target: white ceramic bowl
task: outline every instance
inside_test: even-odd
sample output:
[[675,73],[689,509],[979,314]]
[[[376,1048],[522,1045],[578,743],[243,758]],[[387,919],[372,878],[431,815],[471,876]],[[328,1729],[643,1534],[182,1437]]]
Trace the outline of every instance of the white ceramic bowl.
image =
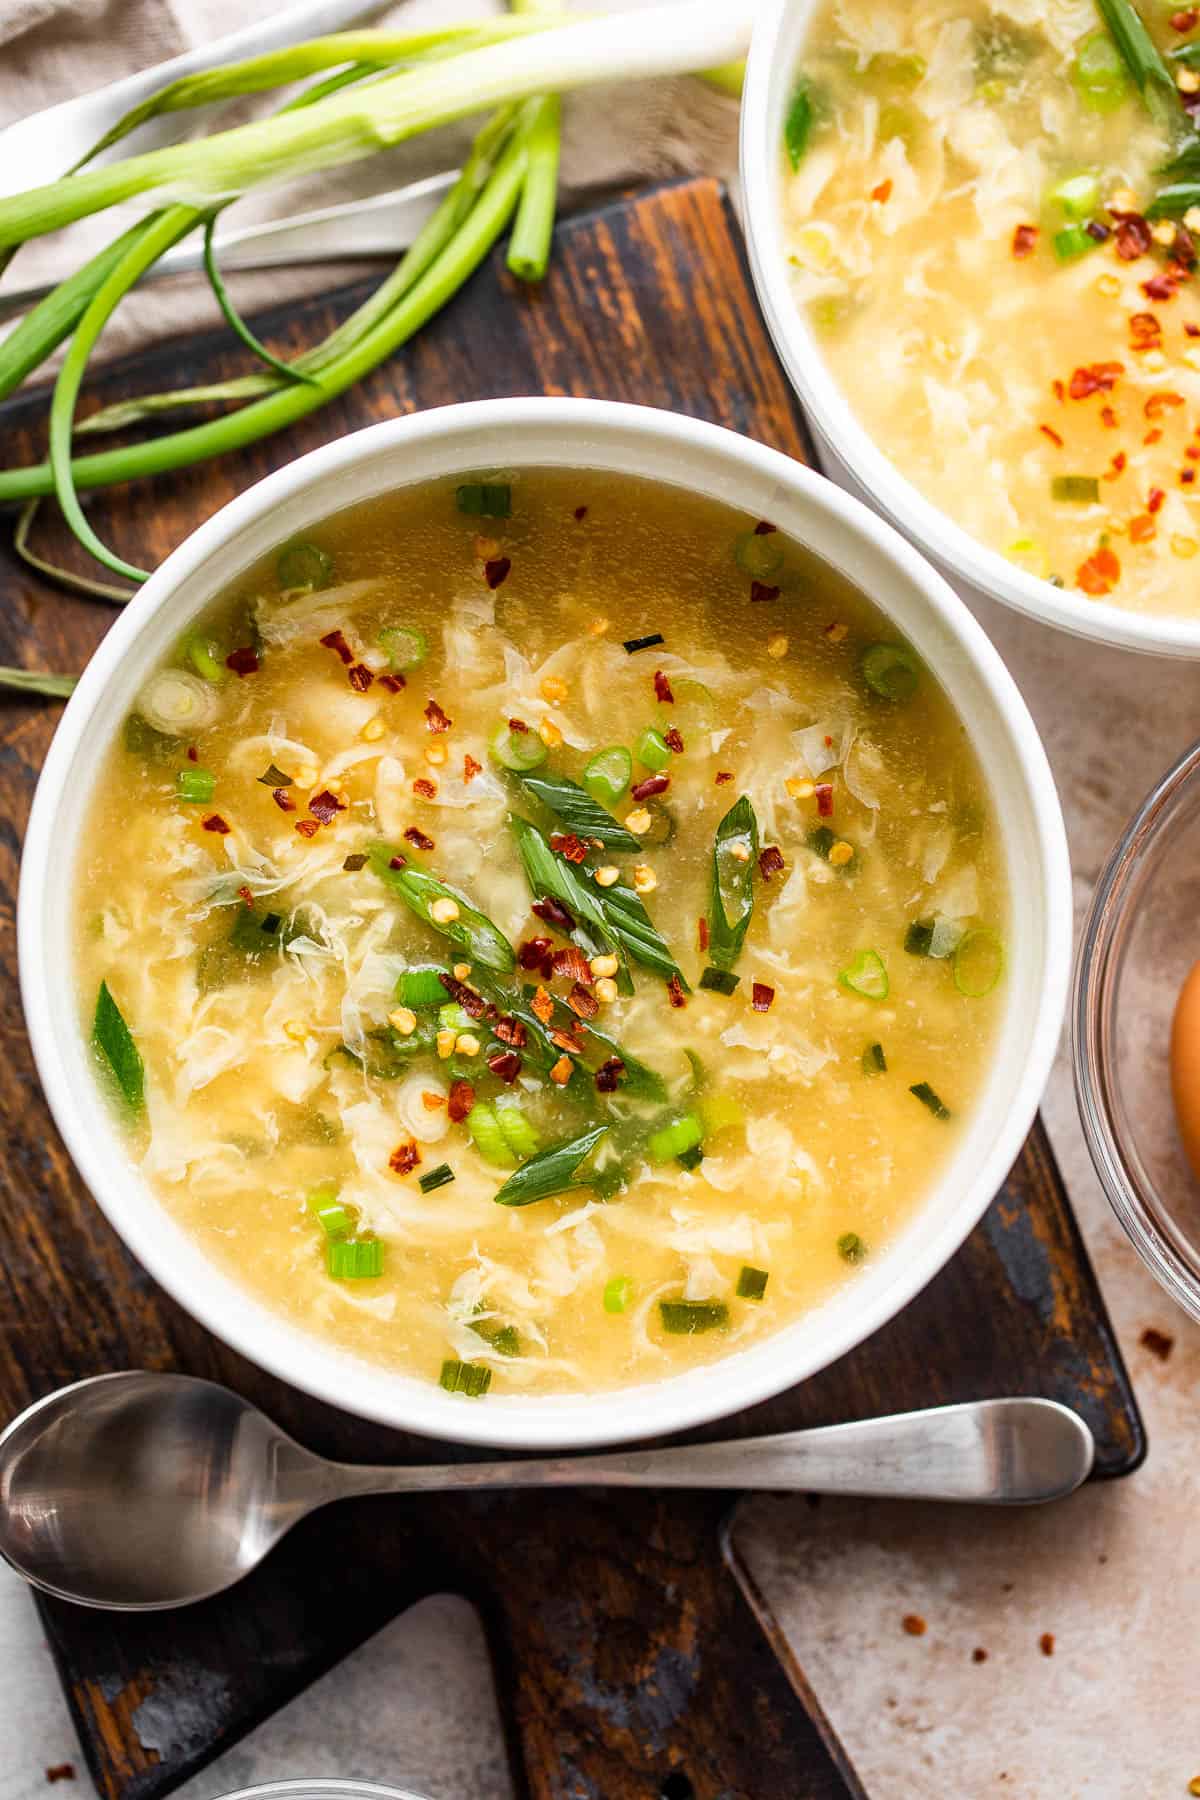
[[[1071,889],[1063,825],[1051,774],[1030,716],[997,654],[961,602],[914,550],[858,502],[785,456],[717,427],[651,409],[569,399],[518,399],[457,406],[378,425],[315,451],[263,481],[222,509],[168,558],[112,627],[66,709],[40,778],[25,847],[19,902],[19,948],[23,999],[37,1063],[53,1112],[72,1157],[112,1224],[157,1280],[205,1325],[250,1359],[318,1397],[394,1426],[465,1441],[530,1447],[579,1446],[665,1432],[743,1408],[802,1379],[869,1336],[927,1283],[973,1227],[1009,1170],[1031,1122],[1051,1064],[1062,1018],[1070,963]],[[112,740],[147,676],[170,652],[193,617],[269,549],[346,505],[422,479],[495,465],[588,467],[636,474],[704,493],[773,521],[835,566],[882,605],[948,691],[988,771],[1014,889],[1006,1005],[993,1074],[953,1159],[900,1239],[815,1312],[763,1344],[662,1382],[594,1396],[490,1397],[470,1405],[436,1386],[351,1359],[268,1311],[211,1262],[165,1210],[132,1165],[96,1081],[83,1035],[73,974],[72,867],[103,747]]]
[[874,505],[954,579],[963,592],[973,591],[1076,635],[1120,648],[1191,658],[1200,657],[1200,618],[1142,615],[1050,585],[976,540],[921,494],[865,431],[824,361],[820,345],[792,297],[782,225],[783,127],[813,14],[821,0],[760,0],[747,66],[741,116],[741,172],[750,260],[756,288],[775,346],[819,440],[823,466],[833,478]]

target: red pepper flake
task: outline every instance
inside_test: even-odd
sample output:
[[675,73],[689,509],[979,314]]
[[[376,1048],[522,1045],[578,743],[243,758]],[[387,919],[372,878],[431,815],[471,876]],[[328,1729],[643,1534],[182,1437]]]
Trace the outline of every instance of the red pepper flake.
[[926,1633],[927,1627],[925,1619],[919,1615],[910,1613],[903,1616],[901,1623],[905,1634],[916,1637],[922,1636]]
[[772,523],[764,519],[760,519],[756,523],[753,529],[753,535],[759,536],[775,534],[778,528]]
[[562,903],[552,896],[545,896],[532,903],[531,911],[546,923],[568,935],[575,927],[575,918]]
[[570,1056],[564,1053],[559,1058],[550,1070],[550,1078],[556,1085],[565,1086],[570,1080],[575,1068]]
[[1115,411],[1111,406],[1105,405],[1101,410],[1100,416],[1102,424],[1108,428],[1116,428],[1119,423],[1118,417]]
[[424,709],[424,716],[430,733],[441,733],[450,729],[452,721],[434,699],[430,699]]
[[1156,536],[1156,526],[1154,520],[1149,513],[1144,513],[1131,518],[1128,528],[1128,534],[1131,542],[1140,543],[1149,541]]
[[833,739],[831,735],[825,734],[823,741],[826,748],[831,748],[833,744]]
[[389,1158],[389,1168],[398,1175],[404,1176],[412,1172],[421,1162],[421,1157],[415,1140],[409,1139],[397,1146]]
[[523,1066],[521,1057],[513,1051],[491,1053],[486,1059],[488,1068],[500,1079],[510,1085],[516,1080]]
[[595,1072],[594,1080],[597,1091],[604,1093],[616,1092],[626,1066],[620,1057],[614,1056],[605,1060]]
[[202,828],[207,831],[223,835],[229,834],[230,827],[222,816],[215,813],[202,820]]
[[1161,488],[1152,487],[1149,492],[1147,503],[1147,511],[1152,515],[1156,514],[1161,508],[1165,499],[1165,492]]
[[447,1106],[448,1116],[451,1122],[460,1123],[465,1120],[475,1104],[475,1090],[472,1084],[464,1079],[453,1080],[449,1093]]
[[194,763],[198,762],[199,754],[196,745],[190,745],[186,752],[188,760]]
[[576,522],[580,522],[586,517],[589,507],[586,504],[575,507],[573,515]]
[[758,1013],[765,1013],[769,1011],[775,997],[775,988],[755,981],[752,985],[752,1009]]
[[552,850],[574,864],[581,864],[588,854],[587,847],[575,833],[552,833],[549,841]]
[[764,880],[769,880],[775,875],[783,871],[785,864],[781,850],[776,846],[765,846],[760,853],[758,861],[760,873]]
[[295,828],[298,833],[304,837],[310,839],[315,836],[320,827],[317,819],[307,818],[297,822]]
[[252,909],[254,904],[254,897],[252,892],[248,886],[242,885],[237,890],[237,895],[243,902],[246,907]]
[[321,645],[335,652],[346,666],[354,663],[354,655],[349,646],[341,629],[336,629],[325,635],[319,640]]
[[448,972],[439,972],[439,981],[451,999],[455,1002],[475,1020],[494,1015],[496,1009],[475,989]]
[[1145,436],[1143,440],[1143,445],[1150,446],[1156,444],[1162,439],[1163,433],[1160,428],[1154,427]]
[[553,972],[553,950],[551,938],[539,936],[528,940],[519,947],[518,960],[523,969],[540,972],[545,979],[549,979]]
[[1200,460],[1200,446],[1194,445],[1185,446],[1184,453],[1185,457],[1192,461]]
[[814,787],[814,794],[816,799],[818,815],[822,817],[832,817],[834,810],[834,790],[831,783],[817,783]]
[[718,770],[715,776],[715,785],[724,785],[734,780],[734,772],[723,770]]
[[511,559],[504,556],[488,560],[484,565],[484,575],[488,588],[494,591],[504,582],[511,570]]
[[1154,314],[1145,312],[1133,314],[1130,319],[1130,333],[1131,347],[1138,353],[1161,347],[1162,337],[1162,327]]
[[1200,15],[1195,9],[1190,8],[1178,11],[1171,15],[1169,22],[1172,29],[1178,33],[1185,34],[1193,30]]
[[576,982],[566,997],[566,1004],[579,1018],[588,1019],[595,1017],[599,1009],[599,1001],[594,994],[580,982]]
[[1124,365],[1118,362],[1100,362],[1076,368],[1071,378],[1068,391],[1071,399],[1078,400],[1086,398],[1098,391],[1111,391],[1117,381],[1125,372]]
[[670,787],[670,776],[666,774],[655,774],[634,785],[631,790],[631,797],[639,802],[663,793]]
[[1039,1647],[1043,1655],[1049,1657],[1054,1654],[1055,1646],[1055,1638],[1053,1633],[1045,1632],[1039,1636]]
[[663,735],[664,741],[674,754],[682,754],[685,748],[684,741],[680,732],[677,727],[671,727]]
[[1097,243],[1105,243],[1111,235],[1110,228],[1097,220],[1091,219],[1084,226],[1085,233]]
[[422,1094],[422,1102],[425,1109],[431,1112],[440,1110],[447,1103],[445,1098],[442,1094],[423,1089]]
[[553,1016],[554,1010],[554,1002],[549,992],[544,986],[539,985],[530,1003],[531,1009],[535,1015],[543,1024],[547,1024]]
[[1094,597],[1099,597],[1109,594],[1120,578],[1121,571],[1119,560],[1109,547],[1101,547],[1081,564],[1076,575],[1077,585],[1086,593]]
[[661,703],[674,703],[674,697],[669,680],[665,673],[660,670],[656,670],[653,679],[654,689],[657,700]]
[[1103,473],[1101,479],[1108,481],[1116,480],[1123,471],[1127,465],[1127,458],[1123,451],[1114,454],[1110,461],[1110,469]]
[[310,799],[308,809],[312,816],[322,824],[330,823],[339,811],[345,810],[345,803],[328,790],[323,790]]
[[893,190],[893,181],[889,178],[881,182],[871,190],[871,201],[881,204],[886,203],[890,197]]
[[1037,245],[1039,234],[1038,227],[1022,223],[1015,228],[1012,241],[1012,253],[1015,258],[1021,260],[1026,259],[1032,255]]
[[60,1764],[52,1765],[45,1769],[45,1779],[51,1785],[63,1780],[76,1780],[76,1773],[75,1766],[68,1761]]
[[241,677],[247,676],[257,671],[260,665],[258,656],[253,646],[244,646],[233,651],[226,657],[226,666]]
[[975,1664],[982,1664],[988,1660],[988,1651],[982,1647],[976,1647],[972,1652],[972,1662]]
[[590,985],[593,979],[589,961],[578,946],[571,945],[554,951],[552,961],[552,972],[554,976],[567,976],[577,983]]
[[530,727],[524,720],[518,717],[512,717],[508,722],[510,730],[518,734],[528,734]]
[[1153,241],[1151,230],[1146,220],[1138,214],[1114,214],[1118,219],[1115,241],[1115,246],[1118,257],[1126,261],[1133,261],[1150,251]]
[[778,599],[782,589],[777,585],[769,585],[757,580],[752,580],[750,586],[750,599],[752,603],[771,602]]
[[297,804],[289,795],[286,789],[278,788],[272,790],[272,798],[281,811],[288,813],[297,810]]
[[373,671],[363,663],[352,665],[348,670],[348,678],[350,686],[357,692],[364,693],[370,688],[375,678]]
[[709,925],[706,917],[701,916],[697,922],[697,930],[698,948],[702,954],[708,950],[710,938]]
[[407,858],[402,854],[398,853],[390,857],[388,866],[392,871],[403,869],[407,864]]
[[1064,385],[1061,380],[1055,379],[1052,383],[1052,391],[1055,397],[1060,403],[1064,401],[1065,397],[1065,390]]
[[406,829],[403,834],[405,839],[418,849],[425,852],[432,851],[435,847],[434,840],[415,826]]
[[436,783],[427,778],[421,777],[413,779],[412,787],[414,795],[428,799],[436,797],[437,790]]
[[498,1040],[516,1049],[524,1048],[528,1039],[527,1027],[522,1021],[508,1015],[502,1015],[493,1022],[492,1029]]
[[1039,425],[1038,429],[1044,435],[1057,447],[1063,447],[1064,439],[1052,428],[1044,423]]
[[464,784],[468,784],[482,771],[482,764],[475,759],[469,752],[464,755],[463,774]]
[[390,693],[402,692],[406,685],[405,677],[401,675],[394,675],[387,672],[378,676],[378,682],[380,686]]
[[1182,484],[1189,485],[1195,482],[1196,478],[1196,469],[1188,467],[1180,471],[1179,479]]
[[1147,299],[1158,302],[1167,302],[1174,298],[1176,289],[1176,282],[1167,273],[1158,273],[1141,283],[1141,290]]
[[673,974],[667,984],[668,996],[670,1004],[673,1008],[682,1008],[687,1004],[679,974]]
[[1141,1333],[1139,1343],[1159,1360],[1165,1363],[1171,1355],[1175,1341],[1173,1337],[1153,1327],[1148,1327]]
[[1145,416],[1150,419],[1157,419],[1168,409],[1184,405],[1184,397],[1176,392],[1162,389],[1150,395],[1146,400],[1144,406]]
[[1190,321],[1186,321],[1183,326],[1184,334],[1191,338],[1200,337],[1200,326]]

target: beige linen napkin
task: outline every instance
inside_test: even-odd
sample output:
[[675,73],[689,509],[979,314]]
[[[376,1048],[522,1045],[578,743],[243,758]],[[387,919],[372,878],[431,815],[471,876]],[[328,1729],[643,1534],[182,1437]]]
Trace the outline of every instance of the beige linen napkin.
[[[222,36],[276,11],[267,0],[0,0],[0,125]],[[564,208],[590,192],[694,171],[730,176],[736,165],[736,105],[698,81],[687,79],[626,85],[574,95],[566,108],[561,187]],[[464,125],[444,129],[362,163],[249,196],[226,215],[231,224],[247,223],[389,189],[456,164],[472,131]],[[106,333],[100,350],[106,355],[218,322],[214,301],[204,281],[185,276],[148,287],[126,300]],[[22,247],[7,282],[22,285],[58,278],[138,213],[122,209]],[[312,268],[230,278],[236,303],[247,312],[286,298],[328,288],[365,268]],[[380,16],[390,29],[407,30],[501,10],[487,0],[409,0]],[[31,182],[53,178],[58,170],[30,171]],[[194,117],[181,114],[181,134],[194,128]],[[632,9],[648,0],[621,0]]]

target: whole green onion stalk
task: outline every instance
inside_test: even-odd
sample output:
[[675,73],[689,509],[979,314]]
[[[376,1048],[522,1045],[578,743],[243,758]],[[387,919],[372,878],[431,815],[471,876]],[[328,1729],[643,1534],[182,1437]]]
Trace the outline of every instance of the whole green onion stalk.
[[[751,0],[680,0],[639,13],[633,33],[627,17],[556,20],[557,0],[513,0],[515,16],[413,34],[345,32],[172,83],[121,120],[92,151],[110,147],[148,117],[220,103],[319,74],[322,80],[268,118],[89,169],[90,155],[67,178],[0,201],[0,252],[136,196],[149,196],[153,210],[63,282],[0,345],[0,398],[13,391],[67,338],[71,339],[51,402],[49,459],[41,465],[0,472],[0,502],[28,502],[54,492],[74,533],[99,562],[137,582],[146,575],[101,544],[80,506],[79,492],[190,465],[255,442],[323,405],[393,353],[460,288],[513,220],[509,267],[524,280],[542,279],[550,254],[559,158],[561,92],[598,82],[683,73],[736,62],[747,48]],[[362,306],[320,344],[288,363],[274,356],[239,320],[211,251],[213,221],[220,210],[248,189],[373,155],[429,128],[492,106],[500,108],[479,133],[458,180],[394,271]],[[193,230],[205,231],[208,275],[223,314],[261,366],[235,380],[125,401],[75,426],[75,407],[94,345],[123,296],[168,248]],[[73,438],[136,425],[161,414],[214,400],[243,403],[223,416],[117,449],[72,456]],[[91,582],[84,591],[121,599],[120,592]]]

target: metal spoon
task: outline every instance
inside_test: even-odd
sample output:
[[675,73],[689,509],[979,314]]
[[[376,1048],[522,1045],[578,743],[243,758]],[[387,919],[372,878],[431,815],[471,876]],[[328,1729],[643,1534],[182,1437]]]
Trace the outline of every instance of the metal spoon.
[[372,1494],[578,1485],[767,1489],[1009,1504],[1037,1503],[1070,1494],[1090,1472],[1095,1448],[1089,1427],[1065,1406],[1039,1398],[989,1400],[766,1437],[579,1457],[431,1466],[362,1467],[331,1463],[298,1445],[248,1402],[218,1384],[179,1375],[129,1372],[89,1379],[53,1393],[18,1416],[0,1437],[0,1553],[27,1580],[51,1594],[96,1608],[152,1611],[187,1604],[220,1592],[250,1572],[287,1531],[309,1512],[335,1499]]

